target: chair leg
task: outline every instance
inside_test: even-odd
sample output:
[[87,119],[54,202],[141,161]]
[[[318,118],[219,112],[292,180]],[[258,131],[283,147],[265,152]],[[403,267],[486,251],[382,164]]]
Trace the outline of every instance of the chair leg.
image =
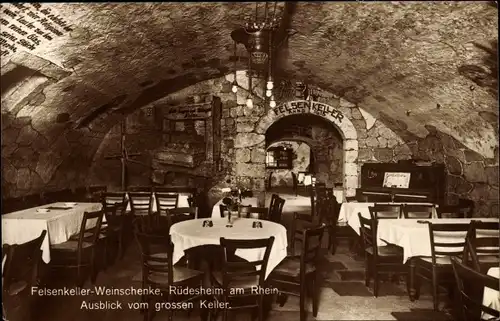
[[307,312],[305,307],[306,295],[306,284],[303,284],[306,282],[301,282],[300,289],[300,321],[306,321],[307,317]]
[[433,301],[434,311],[439,311],[439,306],[438,287],[438,283],[437,274],[433,267],[432,276],[432,285],[433,297]]
[[314,275],[311,281],[312,283],[312,293],[311,293],[313,309],[313,316],[316,317],[318,313],[319,297],[318,289],[317,285],[318,285],[317,279],[317,275]]
[[258,320],[260,321],[264,321],[263,309],[264,307],[264,299],[263,301],[264,296],[261,294],[259,298],[258,315]]
[[371,274],[371,261],[367,255],[365,257],[365,286],[368,287],[369,287]]
[[375,264],[374,263],[372,267],[373,269],[374,283],[374,287],[373,294],[374,292],[374,297],[378,297],[379,284],[380,280],[378,272],[377,272]]

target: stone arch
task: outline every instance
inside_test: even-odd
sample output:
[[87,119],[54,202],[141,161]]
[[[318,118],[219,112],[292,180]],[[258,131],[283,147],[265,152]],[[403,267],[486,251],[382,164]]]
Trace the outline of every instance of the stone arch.
[[282,118],[292,115],[303,114],[311,114],[319,116],[329,121],[339,132],[343,140],[343,185],[345,196],[354,196],[358,185],[358,167],[356,163],[358,156],[358,141],[357,132],[352,122],[337,109],[329,105],[319,102],[304,100],[296,100],[283,103],[279,106],[269,110],[264,116],[259,119],[255,128],[255,132],[260,135],[264,135],[269,127],[274,123]]

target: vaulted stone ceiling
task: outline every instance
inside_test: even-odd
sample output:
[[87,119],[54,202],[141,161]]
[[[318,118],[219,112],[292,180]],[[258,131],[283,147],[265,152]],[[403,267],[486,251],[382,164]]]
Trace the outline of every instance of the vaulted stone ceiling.
[[[468,147],[487,157],[492,157],[494,148],[498,145],[497,60],[498,24],[496,7],[489,2],[411,2],[398,1],[369,3],[351,2],[298,3],[290,25],[297,33],[289,38],[288,49],[282,52],[279,74],[316,85],[355,103],[384,121],[395,130],[405,135],[426,136],[428,128],[435,128],[453,136]],[[164,96],[202,80],[216,77],[231,71],[233,67],[233,43],[230,36],[231,31],[241,26],[246,16],[254,14],[254,3],[101,3],[43,4],[70,24],[73,31],[42,44],[30,52],[60,67],[58,80],[45,90],[45,102],[30,108],[30,113],[46,115],[47,126],[55,121],[57,115],[67,112],[70,118],[69,126],[100,121],[106,127],[114,124],[113,110],[132,111]],[[9,60],[25,64],[33,57],[18,53],[2,59],[2,75],[10,69]],[[282,2],[277,8],[280,15],[283,10]],[[246,68],[242,62],[238,68]]]

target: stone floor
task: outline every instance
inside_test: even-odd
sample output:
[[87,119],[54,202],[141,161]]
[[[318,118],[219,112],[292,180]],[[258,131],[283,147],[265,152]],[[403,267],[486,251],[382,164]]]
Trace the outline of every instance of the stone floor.
[[[404,283],[398,284],[387,282],[381,284],[379,298],[373,297],[372,290],[364,286],[364,261],[350,251],[341,243],[336,254],[332,255],[325,252],[321,261],[320,268],[322,280],[321,285],[319,313],[315,319],[309,311],[308,320],[448,320],[452,320],[446,312],[435,313],[432,309],[432,298],[428,289],[424,288],[420,300],[411,303],[407,296]],[[139,302],[139,298],[130,296],[110,297],[93,295],[88,297],[74,296],[44,297],[33,321],[138,321],[142,320],[142,316],[136,308],[127,305]],[[139,252],[136,244],[131,244],[124,258],[100,274],[96,285],[117,288],[140,287],[140,276],[141,270]],[[290,297],[283,307],[274,304],[267,320],[278,321],[288,321],[299,320],[298,298]],[[92,302],[117,301],[122,302],[122,309],[85,310],[81,308],[83,301]],[[297,210],[303,211],[304,203],[294,196],[284,195],[288,203],[284,217],[285,226],[290,221],[291,213]],[[200,320],[196,312],[189,315],[183,312],[174,315],[174,320]],[[241,312],[233,318],[250,320],[250,313]],[[165,313],[159,313],[154,319],[158,321],[167,320],[169,316]],[[303,197],[305,202],[309,198]],[[312,311],[310,304],[308,310]],[[86,287],[92,287],[87,283]]]

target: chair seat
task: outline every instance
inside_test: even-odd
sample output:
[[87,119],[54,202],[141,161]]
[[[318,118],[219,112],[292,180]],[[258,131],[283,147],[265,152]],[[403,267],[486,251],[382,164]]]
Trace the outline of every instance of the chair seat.
[[[296,257],[287,257],[274,269],[272,273],[294,277],[299,277],[300,273],[300,258]],[[316,267],[314,265],[310,264],[306,264],[306,269],[305,274],[308,274],[313,272],[316,271]]]
[[[107,237],[105,230],[101,230],[100,234],[99,235],[99,239],[103,239]],[[85,232],[84,235],[84,239],[87,239],[92,237],[94,235],[90,232]],[[78,241],[80,235],[78,234],[70,236],[70,240]]]
[[[259,284],[259,276],[255,275],[254,276],[250,276],[237,280],[235,279],[229,284],[230,288],[237,288],[246,290],[250,289],[254,286],[258,286]],[[213,272],[212,275],[216,282],[218,287],[222,287],[223,285],[223,276],[222,272]]]
[[[403,254],[403,248],[392,245],[387,245],[385,246],[378,246],[377,248],[378,256],[386,256],[384,257],[393,256],[402,256]],[[372,246],[370,247],[365,249],[365,251],[371,255],[374,255]]]
[[[203,272],[183,267],[175,266],[173,268],[173,283],[181,283],[198,277],[204,274]],[[168,286],[168,274],[161,272],[153,272],[148,275],[148,281],[160,285]]]
[[[70,251],[77,251],[78,249],[78,241],[74,240],[70,240],[63,243],[50,245],[51,249],[51,250]],[[93,244],[89,242],[82,242],[82,249],[84,249],[89,248],[93,246]]]
[[[447,256],[438,256],[440,257],[436,257],[436,264],[439,265],[447,265],[451,266],[452,265],[451,261],[451,257]],[[427,263],[432,264],[432,257],[420,257],[420,261],[421,260]]]

